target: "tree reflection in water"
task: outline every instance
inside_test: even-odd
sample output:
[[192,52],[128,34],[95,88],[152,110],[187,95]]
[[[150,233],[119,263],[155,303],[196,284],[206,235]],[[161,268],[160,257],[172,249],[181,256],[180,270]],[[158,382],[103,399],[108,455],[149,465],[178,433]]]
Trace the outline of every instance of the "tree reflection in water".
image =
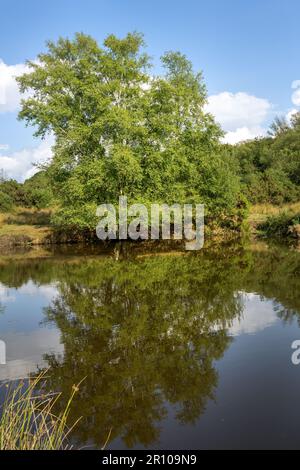
[[65,350],[64,357],[47,356],[51,374],[51,386],[56,389],[67,390],[83,377],[87,377],[76,399],[73,419],[83,416],[78,429],[80,442],[85,442],[90,439],[99,444],[104,441],[111,428],[113,438],[120,435],[128,447],[140,443],[146,446],[158,440],[160,431],[159,423],[166,415],[166,401],[177,406],[176,417],[182,422],[193,422],[202,414],[208,399],[212,399],[218,378],[212,362],[222,357],[231,340],[226,331],[233,318],[241,314],[242,306],[240,295],[233,292],[232,286],[235,268],[226,258],[216,263],[214,257],[164,256],[135,261],[124,260],[117,262],[111,259],[88,262],[70,269],[67,280],[59,284],[60,295],[46,312],[48,320],[56,323],[61,332]]
[[243,315],[243,292],[255,292],[275,302],[278,306],[278,315],[286,321],[299,312],[300,257],[298,252],[274,249],[265,252],[248,250],[237,247],[231,250],[205,250],[199,253],[177,255],[147,256],[136,258],[121,253],[117,260],[113,257],[78,258],[75,262],[64,263],[56,261],[34,262],[15,273],[12,265],[1,273],[0,280],[20,283],[20,273],[36,282],[57,281],[59,295],[45,311],[46,321],[59,328],[64,349],[64,356],[46,355],[49,366],[49,388],[63,391],[66,398],[72,385],[86,377],[73,403],[71,421],[82,417],[77,429],[77,438],[80,443],[93,442],[98,448],[102,445],[111,429],[111,440],[119,436],[129,448],[138,444],[149,446],[160,440],[160,423],[167,414],[167,402],[174,406],[177,420],[183,423],[193,423],[201,416],[209,399],[213,399],[218,377],[213,362],[221,358],[232,340],[228,332],[233,320]]

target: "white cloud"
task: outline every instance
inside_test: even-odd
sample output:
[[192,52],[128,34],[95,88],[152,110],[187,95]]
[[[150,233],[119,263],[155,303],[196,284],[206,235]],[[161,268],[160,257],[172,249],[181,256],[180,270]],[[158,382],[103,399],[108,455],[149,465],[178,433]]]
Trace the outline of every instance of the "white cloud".
[[52,328],[41,327],[34,330],[22,333],[16,332],[12,332],[2,333],[1,338],[6,342],[7,360],[6,366],[0,368],[0,381],[21,379],[27,377],[31,373],[37,372],[37,367],[47,367],[47,362],[44,358],[45,353],[53,353],[59,355],[63,355],[64,351],[64,346],[61,342],[61,335],[59,330]]
[[295,106],[300,106],[300,80],[294,80],[292,84],[292,89],[294,89],[295,90],[292,95],[292,101]]
[[296,109],[292,109],[286,114],[286,118],[289,124],[290,122],[291,124],[291,119],[293,116],[294,115],[298,113],[299,111]]
[[266,118],[271,108],[271,105],[267,99],[260,98],[241,92],[235,94],[228,92],[223,92],[217,95],[213,95],[208,98],[208,103],[207,108],[209,112],[216,116],[216,118],[224,128],[226,131],[233,131],[240,127],[255,127],[260,125]]
[[295,106],[300,106],[300,88],[298,89],[293,93],[292,97],[292,101]]
[[[18,295],[36,296],[40,296],[44,297],[48,301],[52,301],[58,295],[57,284],[55,283],[42,285],[40,286],[36,285],[33,281],[29,281],[18,288]],[[4,284],[0,282],[0,300],[4,305],[9,302],[14,302],[18,299],[14,294],[14,289],[7,288]]]
[[[291,89],[296,90],[292,93],[291,100],[294,105],[300,107],[300,80],[295,80],[292,82]],[[295,108],[294,108],[290,110],[289,111],[286,115],[286,120],[287,118],[288,123],[291,123],[291,119],[293,115],[299,112],[299,109]]]
[[0,302],[1,302],[5,304],[9,302],[14,302],[16,299],[14,295],[12,295],[11,290],[4,285],[5,284],[0,283]]
[[[43,162],[51,158],[51,147],[54,141],[53,137],[49,137],[43,141],[35,148],[25,148],[19,151],[12,153],[8,153],[9,146],[4,144],[0,144],[0,170],[4,170],[4,174],[9,178],[13,178],[22,181],[32,176],[38,169],[32,165]],[[0,58],[0,113],[14,112],[18,110],[20,106],[21,95],[15,78],[29,71],[28,65],[23,64],[7,65]],[[29,97],[28,92],[23,97]]]
[[261,98],[242,92],[235,93],[223,92],[217,95],[212,95],[208,98],[208,102],[206,106],[206,110],[215,116],[216,120],[220,123],[226,134],[224,141],[230,143],[236,143],[240,141],[255,138],[255,137],[265,135],[266,131],[263,125],[272,107],[271,103],[266,99]]
[[25,64],[7,65],[0,58],[0,113],[11,112],[18,110],[20,102],[21,97],[19,92],[18,85],[15,79],[18,76],[28,72],[28,68]]
[[258,126],[256,127],[251,127],[251,128],[244,126],[245,127],[238,128],[234,131],[231,131],[227,132],[222,140],[225,144],[226,143],[233,145],[239,142],[242,142],[247,140],[256,139],[254,138],[265,136],[267,131],[266,129]]
[[[46,300],[51,301],[56,297],[57,297],[58,293],[57,285],[56,283],[41,285],[37,285],[32,281],[28,281],[27,283],[18,288],[18,294],[20,295],[37,296],[43,296]],[[0,290],[1,288],[1,283],[0,285]],[[1,294],[1,289],[0,292]]]
[[52,155],[51,148],[54,142],[54,138],[51,136],[42,141],[36,148],[25,148],[19,151],[14,152],[9,155],[0,155],[0,170],[2,169],[6,177],[15,179],[19,181],[23,181],[28,178],[34,175],[38,170],[33,164],[45,162],[50,159]]
[[269,300],[262,300],[261,297],[256,294],[250,293],[243,293],[244,301],[244,310],[242,318],[238,319],[235,318],[229,332],[233,336],[238,336],[242,334],[252,334],[269,327],[278,322],[278,317],[274,308],[273,302]]
[[292,83],[292,89],[296,89],[300,87],[300,80],[294,80]]
[[0,151],[7,150],[9,149],[9,145],[7,144],[0,144]]

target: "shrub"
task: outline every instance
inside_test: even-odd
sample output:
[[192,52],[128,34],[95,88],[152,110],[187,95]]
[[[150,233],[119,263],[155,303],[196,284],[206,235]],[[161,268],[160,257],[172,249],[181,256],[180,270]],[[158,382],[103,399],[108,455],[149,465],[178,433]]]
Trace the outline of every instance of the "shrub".
[[0,211],[3,212],[8,212],[12,209],[13,205],[13,201],[11,197],[7,194],[0,190]]
[[291,234],[290,227],[295,225],[300,224],[300,213],[296,214],[291,212],[283,212],[276,215],[269,216],[266,221],[259,225],[258,229],[264,231],[267,235],[280,236],[288,236]]

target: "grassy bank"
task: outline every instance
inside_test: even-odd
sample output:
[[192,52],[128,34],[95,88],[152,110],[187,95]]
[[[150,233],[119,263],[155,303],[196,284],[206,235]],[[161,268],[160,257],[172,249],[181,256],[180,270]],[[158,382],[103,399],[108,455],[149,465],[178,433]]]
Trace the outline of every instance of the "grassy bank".
[[279,206],[275,206],[267,204],[252,206],[249,217],[249,223],[252,232],[258,235],[273,236],[284,238],[291,238],[300,239],[300,202],[289,204]]
[[[54,209],[42,209],[17,207],[12,212],[6,213],[0,213],[0,248],[21,247],[31,246],[36,248],[54,244],[91,243],[99,241],[96,236],[95,230],[91,231],[70,230],[68,231],[51,226],[51,215]],[[226,240],[230,240],[237,237],[239,233],[237,229],[226,227],[222,227],[210,220],[210,226],[206,225],[206,239],[212,239],[216,242]]]
[[[81,243],[93,241],[93,234],[89,233],[59,231],[51,227],[50,220],[52,211],[49,209],[32,209],[17,207],[13,212],[2,214],[0,212],[0,247],[4,248],[20,246],[42,246],[54,244],[77,243]],[[278,206],[266,204],[253,205],[250,210],[248,218],[245,225],[249,227],[250,234],[258,236],[263,234],[267,236],[277,236],[285,238],[291,237],[300,238],[300,202]],[[213,229],[207,228],[207,238],[211,238],[223,240],[230,238],[230,231],[218,228]]]
[[50,221],[53,210],[49,209],[44,209],[16,207],[14,210],[8,213],[0,213],[0,247],[5,248],[13,247],[42,246],[54,244],[81,243],[93,240],[93,234],[74,230],[69,231],[69,232],[57,229],[51,225]]
[[0,246],[17,246],[45,244],[50,242],[52,230],[50,227],[50,220],[51,210],[44,210],[21,208],[16,208],[13,212],[0,214]]

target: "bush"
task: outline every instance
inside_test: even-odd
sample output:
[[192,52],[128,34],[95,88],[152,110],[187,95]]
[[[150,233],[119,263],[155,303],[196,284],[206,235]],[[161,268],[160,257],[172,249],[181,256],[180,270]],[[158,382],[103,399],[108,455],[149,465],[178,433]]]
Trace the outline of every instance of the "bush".
[[49,207],[53,199],[53,193],[51,187],[50,182],[45,172],[43,171],[37,173],[32,177],[24,182],[23,186],[26,199],[26,207],[36,207],[40,209]]
[[244,193],[252,204],[267,203],[279,205],[285,203],[298,201],[300,198],[300,149],[299,129],[295,127],[288,127],[272,138],[263,138],[242,143],[231,148],[231,154],[237,165],[237,171],[240,177]]
[[48,178],[45,172],[42,171],[35,174],[34,176],[27,180],[22,184],[14,180],[0,180],[0,210],[5,211],[10,210],[12,206],[20,206],[28,208],[35,207],[39,209],[46,208],[50,206],[54,198],[52,189]]
[[24,206],[26,205],[26,197],[24,192],[23,185],[14,180],[2,180],[0,183],[0,191],[10,198],[12,202],[13,205],[17,205]]
[[0,191],[0,211],[3,212],[8,212],[12,209],[13,205],[13,201],[11,197],[7,194],[2,191]]
[[289,236],[291,233],[290,227],[300,224],[300,213],[296,214],[291,212],[283,212],[277,215],[269,216],[266,221],[259,225],[258,229],[264,231],[267,235],[280,236]]

